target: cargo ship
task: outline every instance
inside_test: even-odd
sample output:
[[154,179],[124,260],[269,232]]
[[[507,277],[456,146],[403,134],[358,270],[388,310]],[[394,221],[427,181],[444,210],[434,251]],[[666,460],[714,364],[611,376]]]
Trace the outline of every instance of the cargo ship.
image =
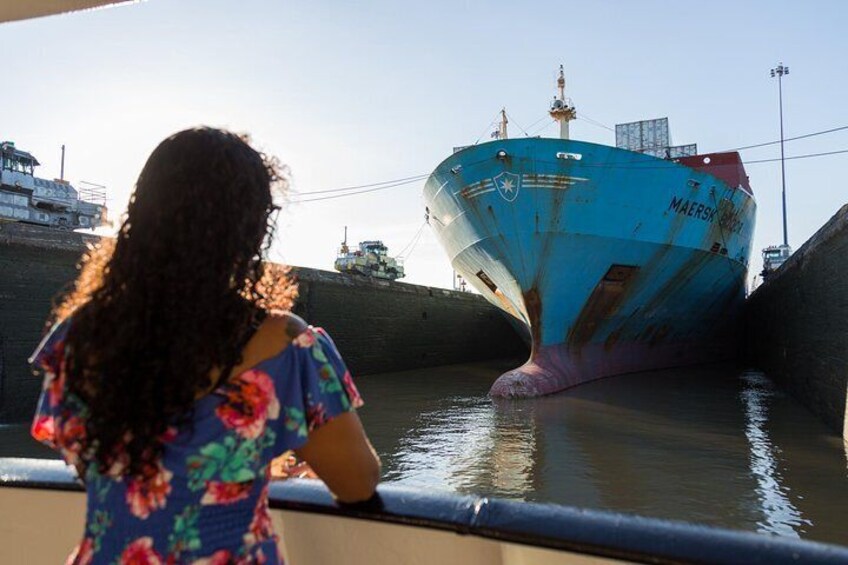
[[569,122],[576,117],[576,108],[565,95],[565,76],[561,66],[550,116],[560,124],[559,139],[533,137],[509,138],[505,111],[494,140],[458,149],[436,167],[424,186],[424,196],[431,225],[455,269],[490,301],[528,326],[533,342],[528,362],[502,375],[489,390],[494,397],[529,397],[553,393],[594,379],[627,373],[731,359],[736,355],[736,326],[744,296],[757,205],[738,152],[698,154],[696,145],[672,146],[666,118],[617,125],[615,147],[569,139]]

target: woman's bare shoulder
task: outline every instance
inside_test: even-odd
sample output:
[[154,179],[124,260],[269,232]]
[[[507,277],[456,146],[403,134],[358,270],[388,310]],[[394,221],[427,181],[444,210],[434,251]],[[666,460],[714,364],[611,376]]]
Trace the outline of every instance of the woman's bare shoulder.
[[234,374],[238,374],[242,371],[258,363],[276,356],[285,351],[294,339],[308,328],[308,324],[300,317],[289,312],[279,311],[271,311],[265,318],[242,352],[242,362],[234,369]]
[[285,337],[286,342],[289,342],[305,331],[309,325],[301,318],[295,314],[285,311],[271,311],[268,315],[259,330],[269,333],[269,339],[273,336],[281,337]]

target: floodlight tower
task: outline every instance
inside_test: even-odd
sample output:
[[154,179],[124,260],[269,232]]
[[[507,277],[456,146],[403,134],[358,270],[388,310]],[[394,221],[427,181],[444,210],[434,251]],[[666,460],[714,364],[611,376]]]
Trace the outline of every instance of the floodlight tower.
[[786,201],[785,163],[784,150],[784,135],[782,105],[782,77],[789,74],[789,68],[780,62],[777,67],[770,70],[770,77],[778,77],[779,93],[780,132],[781,162],[782,188],[783,233],[783,245],[788,246],[787,220]]

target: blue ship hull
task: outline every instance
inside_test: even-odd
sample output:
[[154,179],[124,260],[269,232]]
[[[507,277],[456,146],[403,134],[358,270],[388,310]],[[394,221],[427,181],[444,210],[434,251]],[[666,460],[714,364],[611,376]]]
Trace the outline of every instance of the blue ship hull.
[[461,150],[441,163],[426,182],[424,194],[432,226],[455,268],[490,301],[528,325],[533,342],[528,363],[501,376],[491,389],[493,396],[521,397],[547,394],[603,376],[725,359],[734,355],[737,336],[733,333],[744,296],[756,207],[751,191],[696,168],[616,148],[570,140],[527,138],[488,142]]

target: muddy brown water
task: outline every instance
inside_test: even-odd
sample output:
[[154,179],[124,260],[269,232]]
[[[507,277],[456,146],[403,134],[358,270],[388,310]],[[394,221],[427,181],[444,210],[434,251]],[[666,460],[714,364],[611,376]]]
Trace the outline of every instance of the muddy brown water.
[[[359,413],[383,463],[383,482],[467,494],[478,494],[528,501],[556,503],[848,545],[848,456],[844,441],[761,373],[726,365],[657,371],[608,378],[547,397],[529,400],[494,401],[485,394],[498,375],[514,365],[504,362],[489,362],[366,376],[356,380],[367,405]],[[0,456],[53,456],[28,438],[24,426],[0,427]]]

